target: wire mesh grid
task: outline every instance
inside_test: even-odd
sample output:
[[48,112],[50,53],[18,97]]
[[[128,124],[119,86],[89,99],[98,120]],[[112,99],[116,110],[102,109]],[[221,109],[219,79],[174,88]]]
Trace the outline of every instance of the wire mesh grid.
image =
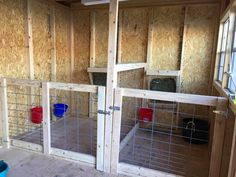
[[87,154],[95,156],[96,155],[97,125],[97,113],[96,109],[97,103],[97,94],[82,93],[78,92],[66,91],[51,90],[50,104],[52,109],[51,132],[51,146],[57,148],[65,150]]
[[166,102],[154,100],[144,100],[133,98],[129,98],[125,97],[122,105],[123,109],[122,113],[121,134],[120,138],[121,142],[119,161],[134,165],[140,166],[178,175],[190,177],[203,177],[208,175],[209,161],[209,148],[208,144],[209,138],[209,106],[202,106],[183,104],[179,104],[175,102]]
[[13,139],[21,140],[27,142],[38,144],[42,145],[43,143],[42,117],[41,96],[41,88],[35,88],[27,86],[9,85],[11,86],[8,86],[7,94],[8,102],[9,130],[10,138]]

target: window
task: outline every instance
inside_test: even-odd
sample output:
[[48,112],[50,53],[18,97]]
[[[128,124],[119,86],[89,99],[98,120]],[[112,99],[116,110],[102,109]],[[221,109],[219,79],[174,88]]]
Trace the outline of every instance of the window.
[[221,83],[223,78],[224,63],[225,59],[226,47],[228,32],[229,24],[229,19],[228,19],[224,22],[223,27],[223,33],[221,41],[222,43],[221,42],[220,56],[219,63],[218,78],[218,79]]
[[234,33],[234,38],[232,48],[231,57],[230,64],[229,73],[228,88],[230,92],[235,92],[236,90],[236,30]]

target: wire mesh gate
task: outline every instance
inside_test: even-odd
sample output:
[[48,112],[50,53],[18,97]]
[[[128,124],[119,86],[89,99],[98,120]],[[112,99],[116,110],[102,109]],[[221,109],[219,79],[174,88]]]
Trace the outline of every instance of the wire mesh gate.
[[214,114],[209,114],[213,107],[217,107],[218,113],[226,108],[226,101],[224,98],[185,94],[157,92],[141,90],[117,88],[115,96],[115,106],[120,108],[121,111],[114,111],[113,134],[112,157],[111,169],[113,173],[117,173],[145,176],[174,176],[201,177],[214,176],[212,171],[216,171],[213,167],[218,166],[215,157],[219,158],[223,143],[216,140],[225,129],[220,129],[216,130],[219,122],[217,121],[224,121],[223,115],[217,115],[215,126],[215,130],[220,134],[214,133],[212,139],[209,139],[210,135],[209,123],[211,119],[208,117],[214,117]]
[[[69,84],[61,83],[45,82],[11,79],[1,79],[1,102],[2,111],[1,116],[3,124],[3,144],[7,146],[11,145],[32,150],[66,158],[87,163],[92,165],[96,165],[96,169],[103,171],[104,153],[104,115],[100,114],[97,114],[97,110],[104,110],[105,104],[105,87],[101,87],[88,85]],[[93,97],[89,97],[90,94],[97,95]],[[91,110],[91,105],[93,105]]]

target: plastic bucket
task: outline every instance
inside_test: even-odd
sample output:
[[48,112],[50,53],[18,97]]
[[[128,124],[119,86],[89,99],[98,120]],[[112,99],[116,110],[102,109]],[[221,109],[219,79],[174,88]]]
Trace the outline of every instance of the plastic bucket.
[[140,121],[145,123],[150,122],[152,122],[153,116],[153,110],[149,108],[140,108],[139,111],[139,117]]
[[33,107],[35,108],[31,108],[31,121],[36,124],[41,124],[42,122],[43,115],[42,117],[43,112],[43,108],[41,107]]
[[55,116],[61,118],[62,116],[63,118],[66,112],[67,112],[68,106],[69,105],[61,103],[57,103],[55,104],[54,105],[54,111],[53,111]]
[[8,164],[3,161],[0,161],[0,177],[7,177],[7,174],[9,170],[9,168]]

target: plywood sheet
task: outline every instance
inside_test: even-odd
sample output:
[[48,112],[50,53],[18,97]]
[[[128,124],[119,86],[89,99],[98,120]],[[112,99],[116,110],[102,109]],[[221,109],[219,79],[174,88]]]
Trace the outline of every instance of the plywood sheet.
[[179,64],[182,44],[181,46],[182,36],[182,34],[184,22],[184,7],[180,6],[171,6],[169,7],[157,7],[153,8],[153,50],[152,57],[150,65],[151,69],[166,70],[179,70]]
[[203,5],[201,6],[189,6],[187,9],[185,28],[184,48],[182,62],[182,74],[181,72],[182,78],[182,92],[187,93],[204,94],[208,94],[208,89],[210,80],[211,64],[214,43],[214,36],[216,31],[215,26],[218,18],[217,13],[218,15],[218,6],[214,5]]
[[123,20],[122,29],[122,38],[121,36],[122,49],[121,62],[124,63],[130,63],[145,62],[146,60],[147,47],[148,27],[148,9],[146,8],[135,8],[133,9],[124,9],[123,12],[123,17],[122,22]]
[[0,25],[0,77],[11,77],[28,78],[28,71],[26,63],[27,63],[26,52],[27,52],[26,48],[25,27],[24,19],[25,1],[17,0],[7,0],[9,1],[3,0],[5,1],[0,1],[0,18],[1,16]]
[[74,18],[74,22],[75,42],[75,51],[74,49],[75,57],[75,71],[73,74],[74,77],[73,82],[80,83],[89,83],[89,76],[87,72],[87,68],[89,67],[89,58],[90,52],[89,54],[90,46],[90,21],[89,16],[90,18],[90,12],[86,10],[84,11],[75,11],[73,12]]
[[42,3],[38,1],[31,1],[32,3],[32,29],[33,35],[32,33],[33,41],[34,59],[35,80],[50,80],[50,69],[51,65],[50,52],[50,39],[49,26],[50,22],[49,20],[50,18],[49,13],[50,13],[49,9],[49,5],[46,3]]
[[56,7],[55,14],[55,23],[56,43],[56,61],[57,65],[56,70],[56,77],[57,81],[62,82],[70,82],[70,40],[70,15],[69,10],[60,7]]
[[108,10],[95,10],[95,67],[107,67],[108,53],[108,46],[109,24],[109,14]]

